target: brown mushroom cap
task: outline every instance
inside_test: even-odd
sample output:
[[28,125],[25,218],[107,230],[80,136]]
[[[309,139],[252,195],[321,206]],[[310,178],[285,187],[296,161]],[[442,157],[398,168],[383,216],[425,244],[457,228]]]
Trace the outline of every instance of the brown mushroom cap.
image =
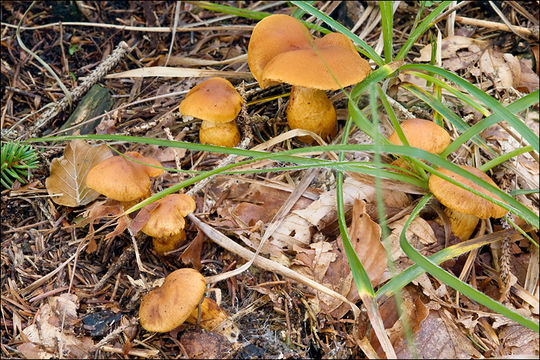
[[179,326],[187,319],[197,306],[201,299],[205,290],[205,278],[197,271],[190,268],[183,268],[173,272],[167,276],[162,286],[149,292],[143,299],[140,305],[139,312],[141,326],[148,331],[159,332],[167,332],[172,330]]
[[215,123],[220,123],[233,121],[237,116],[241,109],[244,100],[228,80],[218,77],[214,77],[200,83],[191,89],[179,106],[180,113],[200,119],[209,121]]
[[228,122],[224,123],[215,123],[207,121],[203,121],[200,128],[199,134],[200,142],[203,144],[210,144],[219,146],[232,147],[236,146],[240,141],[240,133],[237,125],[235,121]]
[[322,90],[337,90],[343,87],[358,83],[365,79],[371,69],[367,61],[359,55],[350,39],[339,33],[331,33],[313,41],[313,45],[306,49],[293,50],[279,54],[270,60],[264,68],[262,76],[263,81],[285,82],[292,85]]
[[173,236],[178,234],[184,229],[185,225],[184,217],[195,210],[196,205],[193,199],[189,196],[185,194],[170,194],[157,201],[157,205],[151,212],[148,221],[141,230],[143,233],[156,238],[163,238]]
[[278,14],[269,16],[258,22],[253,30],[248,47],[248,64],[251,71],[261,88],[265,88],[269,86],[278,84],[269,80],[263,80],[263,71],[269,61],[279,54],[294,50],[311,47],[310,43],[313,39],[307,28],[299,20],[287,15]]
[[[88,173],[86,179],[86,183],[88,187],[112,199],[124,202],[136,200],[148,195],[150,188],[150,178],[163,173],[163,169],[158,169],[136,163],[121,156],[113,156],[103,161],[92,168]],[[127,152],[125,155],[142,162],[154,165],[162,166],[157,160],[143,156],[136,152]]]
[[[429,189],[440,202],[449,208],[465,214],[474,215],[485,220],[490,217],[499,218],[504,216],[508,211],[501,207],[445,180],[437,176],[432,174],[429,179]],[[469,180],[445,168],[438,168],[437,171],[471,188],[496,199],[502,200],[497,196]],[[461,168],[482,179],[494,186],[497,187],[493,180],[480,170],[476,168],[468,166],[460,166]]]
[[[449,133],[443,128],[432,121],[415,118],[413,119],[408,119],[402,122],[401,125],[402,130],[410,146],[418,148],[435,154],[439,154],[450,144],[451,140]],[[396,131],[394,131],[387,140],[396,145],[403,145]]]

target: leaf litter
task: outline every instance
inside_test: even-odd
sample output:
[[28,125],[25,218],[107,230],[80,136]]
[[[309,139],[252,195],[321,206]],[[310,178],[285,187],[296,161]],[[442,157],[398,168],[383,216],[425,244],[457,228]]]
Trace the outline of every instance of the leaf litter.
[[[240,258],[214,245],[194,225],[186,228],[190,242],[166,258],[156,257],[146,236],[136,237],[144,265],[154,273],[141,273],[128,255],[125,263],[119,261],[130,247],[126,227],[140,228],[144,214],[102,227],[106,221],[123,213],[122,207],[109,200],[83,203],[83,188],[68,194],[67,201],[80,209],[68,209],[27,196],[46,191],[38,179],[33,186],[12,192],[2,210],[2,231],[9,229],[7,245],[2,244],[2,345],[3,356],[39,358],[59,357],[59,350],[74,357],[172,357],[180,355],[186,357],[354,357],[367,355],[358,348],[360,335],[371,332],[368,319],[358,320],[365,333],[353,334],[352,315],[343,303],[276,274],[255,268],[209,287],[223,294],[223,304],[241,330],[240,342],[231,346],[218,333],[201,331],[196,324],[157,337],[139,330],[136,320],[139,299],[168,273],[189,263],[211,276],[242,265]],[[412,319],[412,329],[417,338],[417,351],[423,357],[469,357],[538,354],[538,341],[531,332],[489,312],[462,296],[455,305],[455,292],[424,274],[404,289],[404,309]],[[291,266],[353,300],[357,294],[337,233],[333,178],[324,172],[321,181],[305,192],[261,254]],[[284,175],[238,175],[236,182],[221,186],[216,180],[196,196],[200,217],[247,247],[256,248],[268,223],[292,190],[301,172],[290,172]],[[172,139],[197,142],[198,122],[176,122],[169,114],[180,97],[166,98],[168,92],[187,90],[199,80],[186,78],[178,84],[160,76],[150,79],[107,79],[102,82],[115,95],[114,113],[100,122],[99,133],[140,134],[150,137],[167,138],[166,130],[173,134]],[[506,103],[512,96],[508,86],[525,93],[537,88],[530,61],[504,45],[475,34],[476,39],[449,37],[443,40],[443,66],[452,69]],[[121,36],[127,35],[136,48],[129,61],[120,62],[117,78],[133,70],[141,76],[156,75],[154,65],[164,66],[163,51],[169,47],[169,34],[147,33],[158,42],[151,44],[134,32],[90,31],[81,34],[80,28],[63,26],[65,39],[82,47],[54,67],[61,70],[69,88],[77,85],[68,72],[81,77],[109,55]],[[172,56],[167,66],[189,66],[195,69],[179,68],[174,73],[203,75],[222,71],[233,76],[245,77],[245,34],[225,27],[212,33],[197,30],[176,35],[184,56]],[[28,68],[26,54],[19,54],[12,28],[7,29],[2,44],[2,73],[18,91],[6,90],[2,105],[7,105],[3,122],[9,125],[57,96],[47,76]],[[110,3],[96,4],[96,11],[87,11],[85,2],[77,3],[81,13],[92,22],[116,23],[123,22],[144,26],[156,26],[174,12],[174,3],[147,3],[144,14],[138,6],[112,8]],[[345,214],[353,229],[377,228],[365,219],[378,220],[373,187],[362,178],[345,178]],[[513,243],[514,254],[532,254],[519,269],[508,305],[530,317],[537,302],[537,277],[531,263],[538,259],[525,241]],[[391,257],[399,271],[412,264],[399,249],[399,236],[407,215],[401,211],[411,205],[410,188],[392,184],[398,191],[384,193],[390,231]],[[428,211],[414,221],[407,234],[408,240],[426,256],[444,247],[444,233]],[[249,115],[266,120],[254,127],[259,141],[275,137],[283,127],[283,101],[279,100],[248,108]],[[209,170],[221,157],[170,148],[154,150],[162,161],[184,169]],[[488,294],[498,295],[496,273],[490,266],[495,260],[487,249],[476,259],[469,282]],[[410,357],[395,307],[381,304],[381,314],[397,353],[402,357]],[[124,316],[94,340],[81,319],[107,313],[109,308]],[[351,237],[361,259],[371,254],[380,258],[381,242],[375,231]],[[212,20],[218,15],[182,1],[181,22]],[[505,152],[517,148],[513,138],[502,128],[494,127],[484,134],[493,136],[493,146]],[[65,333],[59,335],[58,295],[72,278],[75,295],[62,294],[66,310]],[[537,164],[524,154],[516,159],[519,179],[537,174]],[[392,276],[383,262],[370,263],[373,285],[382,284]],[[249,83],[244,83],[248,96],[258,99],[287,92],[283,87],[261,91]],[[27,41],[39,48],[59,33],[47,28],[34,31],[40,35]],[[175,183],[185,175],[168,174],[152,185],[154,193]],[[464,260],[462,256],[442,265],[447,269],[459,273]],[[22,4],[2,3],[3,9],[20,15],[26,10]],[[99,291],[93,287],[113,267],[118,268]],[[533,209],[537,209],[537,197],[517,195]],[[165,97],[116,109],[129,102],[156,96]],[[362,222],[354,213],[356,199],[363,203]],[[409,15],[413,6],[401,3],[396,13]],[[374,46],[380,32],[375,31],[364,39]],[[499,180],[507,181],[509,172],[495,168]],[[298,145],[291,141],[275,147],[275,152]],[[346,119],[345,102],[339,100],[340,119]],[[399,93],[395,99],[414,112],[403,95]],[[51,344],[39,337],[44,330],[51,333]],[[74,167],[70,171],[81,181],[84,172]],[[527,185],[509,181],[508,191]],[[41,24],[39,18],[25,19],[25,25]],[[50,160],[61,150],[58,146],[44,157]],[[78,245],[88,243],[86,253],[77,254]],[[67,112],[54,121],[57,126],[69,116]],[[117,144],[118,148],[133,150],[134,144]],[[374,335],[370,344],[381,353]],[[368,3],[368,11],[377,12],[377,7]],[[44,183],[44,170],[35,175]],[[502,225],[495,221],[493,231],[499,231]],[[65,148],[64,159],[74,157]],[[37,325],[48,319],[51,327]],[[106,44],[98,50],[94,43]],[[537,127],[537,119],[527,123]],[[423,48],[419,55],[431,52]]]

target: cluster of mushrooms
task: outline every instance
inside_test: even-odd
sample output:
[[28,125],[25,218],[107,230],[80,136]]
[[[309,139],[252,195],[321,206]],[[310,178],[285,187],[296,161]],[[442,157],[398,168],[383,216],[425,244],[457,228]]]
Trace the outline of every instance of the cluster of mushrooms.
[[[287,15],[272,15],[263,19],[255,26],[248,47],[248,65],[262,89],[284,82],[293,85],[286,113],[289,127],[309,130],[327,139],[336,133],[336,112],[324,90],[335,90],[361,82],[371,72],[367,61],[360,57],[353,44],[347,37],[339,33],[331,33],[315,40],[301,22]],[[162,332],[173,330],[185,321],[198,322],[207,329],[213,329],[228,315],[211,300],[204,297],[206,279],[195,269],[184,268],[175,271],[167,276],[163,285],[147,294],[141,302],[139,313],[141,326],[149,331]],[[179,108],[180,113],[203,120],[199,134],[201,143],[230,147],[236,146],[240,140],[240,133],[235,120],[242,108],[243,99],[228,80],[216,77],[199,83],[186,96]],[[150,179],[163,173],[158,161],[135,152],[127,152],[126,156],[139,162],[132,161],[120,156],[112,156],[91,169],[86,180],[87,186],[128,207],[150,196]],[[462,240],[468,239],[474,231],[480,218],[503,217],[507,210],[432,174],[428,182],[430,190],[445,208],[453,233]],[[154,250],[160,255],[177,248],[186,239],[184,217],[195,211],[195,200],[184,194],[171,194],[157,201],[142,231],[153,238]],[[450,143],[450,134],[430,120],[410,119],[402,122],[401,127],[409,145],[437,154],[441,153]],[[472,182],[440,167],[438,171],[476,190],[500,199]],[[496,186],[487,175],[473,167],[461,166],[467,171]],[[393,144],[402,145],[396,132],[387,139]],[[398,158],[392,165],[407,169],[407,163]],[[311,142],[311,137],[301,137],[300,141]]]

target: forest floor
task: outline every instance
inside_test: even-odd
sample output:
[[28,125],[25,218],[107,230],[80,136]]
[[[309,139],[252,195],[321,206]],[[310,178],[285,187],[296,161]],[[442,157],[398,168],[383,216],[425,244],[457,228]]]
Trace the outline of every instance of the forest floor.
[[[347,358],[385,356],[359,301],[348,266],[337,258],[342,256],[335,209],[325,205],[323,199],[335,199],[335,173],[326,169],[219,175],[194,194],[198,219],[254,252],[266,230],[300,184],[308,184],[293,208],[282,216],[290,231],[281,238],[274,233],[260,254],[347,297],[362,309],[356,318],[348,305],[269,268],[255,265],[233,277],[211,284],[206,294],[217,301],[231,317],[227,330],[203,331],[198,324],[187,324],[167,333],[149,333],[137,322],[140,299],[173,270],[192,266],[209,278],[241,267],[247,259],[216,244],[188,219],[186,227],[187,241],[167,258],[155,255],[150,237],[127,229],[134,217],[117,218],[124,211],[119,203],[103,198],[75,206],[62,206],[49,195],[47,183],[53,159],[66,155],[66,142],[37,143],[39,165],[25,184],[16,180],[10,189],[1,188],[1,356],[7,358]],[[203,9],[205,2],[95,1],[38,2],[27,12],[31,2],[1,1],[1,118],[2,142],[43,136],[78,134],[115,134],[198,143],[199,120],[180,116],[178,105],[192,86],[213,75],[230,79],[247,103],[237,121],[245,144],[274,152],[305,146],[292,135],[275,139],[287,130],[285,112],[290,86],[282,85],[262,90],[249,71],[246,55],[251,32],[257,20]],[[538,88],[538,2],[469,2],[444,18],[418,39],[404,61],[429,63],[431,38],[442,38],[441,66],[455,72],[506,105]],[[431,277],[423,275],[402,290],[402,310],[409,315],[418,355],[425,358],[538,357],[539,335],[474,302]],[[517,312],[538,322],[538,247],[500,220],[483,221],[475,235],[505,239],[445,262],[443,267]],[[381,25],[377,1],[320,1],[313,4],[375,48],[380,43]],[[120,152],[136,151],[159,160],[165,167],[204,171],[223,165],[224,154],[119,141],[110,143]],[[440,208],[435,204],[416,221],[411,242],[427,256],[457,242],[436,220]],[[513,161],[515,172],[498,165],[490,174],[503,191],[538,188],[538,160],[524,153]],[[397,185],[384,191],[390,242],[397,246],[399,233],[419,194],[414,188]],[[78,109],[90,92],[86,89],[48,119],[42,116],[66,97],[50,71],[24,48],[22,44],[47,64],[70,91],[96,75],[94,70],[103,62],[111,64],[85,104],[92,117]],[[346,177],[347,221],[351,223],[354,196],[363,201],[353,207],[377,222],[378,214],[372,185],[353,177]],[[399,75],[387,90],[404,117],[433,118],[432,110],[398,86],[406,82],[426,86],[416,79]],[[378,299],[381,316],[398,357],[411,357],[395,303],[384,296]],[[395,12],[393,45],[397,52],[405,41],[420,9],[420,2],[400,2]],[[521,146],[511,129],[496,124],[481,134],[485,141],[505,153]],[[222,4],[256,11],[291,15],[295,8],[284,1],[228,2]],[[153,194],[189,178],[192,174],[168,172],[152,180]],[[448,106],[472,126],[484,116],[477,109],[448,100]],[[340,136],[347,116],[347,98],[338,90],[329,95],[336,108]],[[471,147],[462,147],[451,160],[462,165],[482,156]],[[518,115],[538,135],[538,104]],[[538,214],[538,191],[519,198]],[[177,69],[173,76],[160,76],[148,70],[159,65]],[[398,271],[413,264],[403,253],[394,253]],[[366,143],[365,135],[357,131],[351,135],[351,143]],[[391,277],[385,261],[380,286]],[[243,169],[261,169],[271,164],[261,161]],[[370,159],[371,154],[355,153],[350,160]],[[427,2],[424,17],[440,2]],[[301,214],[303,223],[294,223],[294,212]],[[71,143],[73,151],[87,144]],[[299,241],[283,245],[285,237]],[[129,51],[117,50],[124,41]],[[538,233],[533,231],[528,234],[538,242]],[[503,21],[511,22],[513,33]],[[124,52],[111,59],[112,52]],[[138,74],[122,74],[131,69]],[[304,14],[303,20],[316,21]],[[495,8],[505,14],[504,21]]]

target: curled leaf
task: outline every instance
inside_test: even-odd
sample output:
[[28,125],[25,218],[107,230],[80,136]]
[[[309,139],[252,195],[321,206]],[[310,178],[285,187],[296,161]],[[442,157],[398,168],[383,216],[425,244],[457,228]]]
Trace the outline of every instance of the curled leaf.
[[46,185],[49,195],[53,195],[52,200],[57,204],[72,207],[88,204],[99,196],[99,193],[87,187],[85,182],[86,176],[91,168],[112,155],[110,151],[106,145],[94,146],[89,145],[83,140],[73,140],[66,146],[63,157],[53,159],[50,168],[50,175],[46,180]]

